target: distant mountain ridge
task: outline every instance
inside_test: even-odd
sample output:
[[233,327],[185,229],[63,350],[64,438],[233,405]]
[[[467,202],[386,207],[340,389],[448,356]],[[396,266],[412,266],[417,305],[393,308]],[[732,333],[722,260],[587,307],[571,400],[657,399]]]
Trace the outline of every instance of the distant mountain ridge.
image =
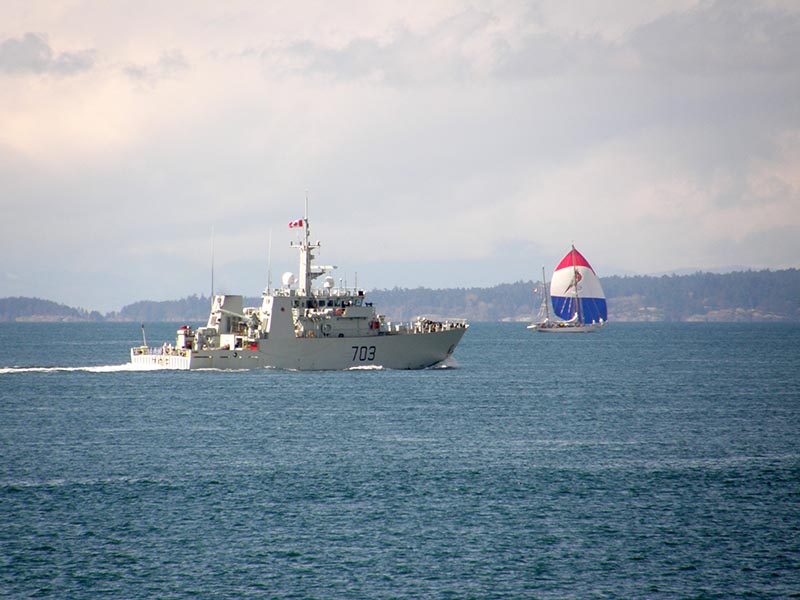
[[[608,299],[610,321],[800,321],[800,269],[745,271],[722,274],[700,272],[688,275],[638,276],[604,276],[601,281]],[[486,288],[414,289],[402,288],[374,290],[367,293],[367,297],[389,320],[404,321],[420,315],[442,318],[465,318],[471,321],[529,321],[538,311],[541,303],[540,282],[520,281]],[[138,301],[106,315],[35,298],[0,298],[0,321],[110,321],[204,323],[208,317],[210,298],[194,295],[175,301]],[[245,305],[258,305],[259,297],[245,297]]]
[[74,308],[48,300],[26,297],[8,297],[0,299],[0,322],[44,321],[49,322],[55,321],[68,322],[99,322],[105,319],[98,311],[89,311],[79,308]]

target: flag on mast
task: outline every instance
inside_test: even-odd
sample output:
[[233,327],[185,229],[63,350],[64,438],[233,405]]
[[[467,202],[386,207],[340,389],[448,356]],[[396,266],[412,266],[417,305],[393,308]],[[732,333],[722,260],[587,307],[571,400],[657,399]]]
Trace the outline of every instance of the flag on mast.
[[288,226],[290,227],[288,228],[301,227],[303,226],[303,220],[302,218],[294,221],[289,222]]

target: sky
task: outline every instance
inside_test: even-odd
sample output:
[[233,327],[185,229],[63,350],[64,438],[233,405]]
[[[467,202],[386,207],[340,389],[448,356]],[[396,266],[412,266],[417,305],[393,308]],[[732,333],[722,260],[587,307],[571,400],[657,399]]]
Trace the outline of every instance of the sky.
[[212,253],[215,291],[255,296],[285,271],[297,271],[296,232],[286,225],[303,215],[307,197],[313,240],[320,240],[319,263],[337,265],[334,278],[367,290],[400,287],[481,287],[540,278],[543,264],[549,272],[574,242],[600,275],[800,267],[800,4],[794,0],[723,0],[495,1],[439,0],[435,2],[329,1],[3,0],[0,15],[0,296],[33,296],[105,313],[139,300],[167,300],[211,292]]

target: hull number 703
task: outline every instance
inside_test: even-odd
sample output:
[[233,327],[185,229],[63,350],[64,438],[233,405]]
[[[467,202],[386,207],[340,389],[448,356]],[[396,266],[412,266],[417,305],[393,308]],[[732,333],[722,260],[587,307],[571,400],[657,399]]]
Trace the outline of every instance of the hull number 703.
[[357,360],[362,361],[371,361],[375,359],[376,350],[376,346],[352,346],[353,351],[354,351],[352,360],[355,361]]

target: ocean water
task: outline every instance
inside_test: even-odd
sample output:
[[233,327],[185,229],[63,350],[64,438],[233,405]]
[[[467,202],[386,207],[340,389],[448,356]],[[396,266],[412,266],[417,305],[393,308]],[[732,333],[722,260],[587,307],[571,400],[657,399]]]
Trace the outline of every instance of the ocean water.
[[[0,595],[12,598],[625,598],[800,598],[800,326],[767,324],[612,324],[602,333],[584,336],[550,336],[528,332],[522,324],[477,324],[470,328],[447,368],[402,372],[379,370],[309,373],[264,370],[243,372],[141,372],[126,368],[128,348],[141,342],[139,324],[0,324]],[[173,340],[174,325],[150,325],[147,332],[151,345]]]

